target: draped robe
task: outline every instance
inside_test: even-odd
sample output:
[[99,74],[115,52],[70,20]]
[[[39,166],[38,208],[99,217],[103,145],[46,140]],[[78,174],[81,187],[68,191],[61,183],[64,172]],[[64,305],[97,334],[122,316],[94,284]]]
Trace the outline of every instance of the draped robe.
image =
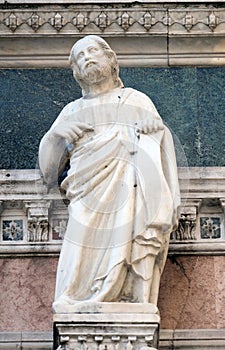
[[[156,257],[161,253],[160,272],[164,265],[168,247],[168,236],[176,223],[179,192],[176,163],[172,138],[168,128],[148,134],[139,133],[138,126],[144,119],[161,119],[151,101],[145,94],[129,88],[118,88],[109,92],[90,98],[82,98],[71,103],[65,107],[53,125],[64,123],[85,122],[93,126],[94,130],[86,132],[74,145],[69,147],[70,167],[67,176],[61,185],[70,201],[69,208],[69,220],[58,265],[56,289],[56,299],[66,297],[75,301],[94,300],[96,295],[104,295],[100,301],[116,301],[120,300],[127,275],[118,273],[120,269],[126,269],[152,284],[153,267],[142,264],[150,257]],[[117,266],[117,273],[112,273]],[[110,276],[106,285],[107,276]]]

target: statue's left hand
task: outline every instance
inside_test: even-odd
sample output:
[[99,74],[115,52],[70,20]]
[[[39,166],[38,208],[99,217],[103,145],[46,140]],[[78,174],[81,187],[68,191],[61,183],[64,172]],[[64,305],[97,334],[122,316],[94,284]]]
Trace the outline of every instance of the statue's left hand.
[[158,119],[155,119],[147,118],[137,123],[137,131],[144,134],[148,134],[156,132],[159,130],[163,130],[164,128],[164,126],[162,120]]

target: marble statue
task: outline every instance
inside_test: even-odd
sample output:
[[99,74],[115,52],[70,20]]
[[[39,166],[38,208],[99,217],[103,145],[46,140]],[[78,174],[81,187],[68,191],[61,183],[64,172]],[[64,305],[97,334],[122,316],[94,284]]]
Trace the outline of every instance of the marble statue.
[[76,42],[70,53],[70,62],[74,77],[81,86],[83,97],[68,104],[62,111],[50,129],[41,140],[39,154],[39,163],[45,182],[50,186],[57,182],[58,176],[64,171],[65,165],[69,159],[70,166],[61,186],[70,202],[69,207],[69,219],[58,265],[55,300],[53,307],[59,305],[73,305],[84,302],[150,303],[157,305],[160,278],[166,260],[170,234],[177,224],[177,212],[179,204],[179,191],[176,162],[172,137],[169,130],[163,123],[152,101],[144,94],[131,88],[125,88],[119,76],[119,69],[115,53],[101,37],[89,35]]

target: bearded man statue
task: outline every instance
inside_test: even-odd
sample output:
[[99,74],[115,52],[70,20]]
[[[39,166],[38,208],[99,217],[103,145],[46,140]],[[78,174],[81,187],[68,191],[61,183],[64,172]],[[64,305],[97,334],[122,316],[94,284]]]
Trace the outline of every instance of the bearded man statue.
[[50,187],[57,182],[58,176],[62,173],[68,158],[71,166],[61,184],[69,201],[69,219],[58,265],[55,300],[53,305],[56,309],[60,305],[73,305],[84,302],[111,302],[152,303],[157,305],[160,279],[167,256],[170,234],[177,224],[177,212],[180,201],[176,162],[173,141],[170,131],[163,123],[154,105],[148,96],[131,88],[124,88],[119,75],[119,68],[115,53],[103,39],[97,36],[89,35],[76,42],[70,53],[70,62],[74,77],[81,86],[83,97],[68,104],[62,111],[50,129],[41,140],[39,154],[39,163],[45,181]]

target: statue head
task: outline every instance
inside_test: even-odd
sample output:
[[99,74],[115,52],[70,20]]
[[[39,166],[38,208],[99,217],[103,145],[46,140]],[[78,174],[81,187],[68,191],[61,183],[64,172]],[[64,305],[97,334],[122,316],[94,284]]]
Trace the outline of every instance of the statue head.
[[100,37],[95,35],[90,35],[81,39],[75,43],[71,50],[69,60],[73,73],[75,79],[79,84],[81,86],[83,95],[84,95],[88,92],[88,88],[91,84],[95,84],[99,82],[104,79],[112,79],[115,87],[122,87],[123,85],[121,80],[119,77],[119,66],[117,60],[116,54],[110,47],[106,41]]

